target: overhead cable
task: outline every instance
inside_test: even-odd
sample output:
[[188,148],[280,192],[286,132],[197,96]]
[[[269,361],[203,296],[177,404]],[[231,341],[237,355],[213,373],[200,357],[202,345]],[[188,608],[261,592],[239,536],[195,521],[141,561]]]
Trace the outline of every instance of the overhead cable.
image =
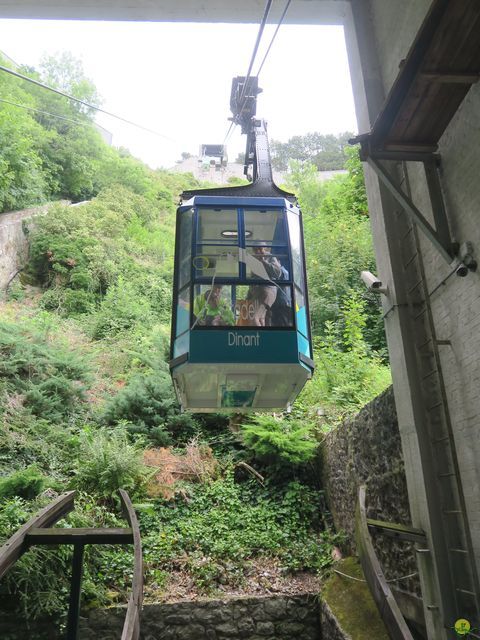
[[70,119],[70,118],[56,114],[48,112],[32,107],[15,103],[4,99],[0,99],[0,102],[8,104],[13,106],[45,115],[46,115],[69,122],[83,126],[92,126],[93,123],[89,122],[83,122],[79,120]]
[[[260,42],[272,3],[272,0],[267,0],[263,16],[260,25],[256,40],[251,58],[247,73],[239,100],[240,103],[244,99],[248,80],[250,77],[253,66],[259,46]],[[233,120],[230,126],[225,137],[223,145],[225,144],[231,133],[235,124]]]
[[265,26],[271,6],[273,0],[267,0],[262,20],[259,29],[253,52],[251,58],[246,77],[245,78],[243,89],[239,101],[243,99],[245,94],[248,81],[250,77],[253,66],[259,46],[260,42]]
[[257,77],[259,76],[265,62],[272,46],[274,42],[280,27],[282,24],[287,12],[291,2],[291,0],[287,0],[287,2],[278,24],[269,45],[264,57],[257,72]]
[[110,112],[59,90],[34,79],[17,72],[4,66],[0,65],[0,70],[10,74],[23,80],[34,84],[42,88],[50,91],[67,98],[88,108],[102,113],[140,129],[173,142],[177,142],[175,140],[163,134]]

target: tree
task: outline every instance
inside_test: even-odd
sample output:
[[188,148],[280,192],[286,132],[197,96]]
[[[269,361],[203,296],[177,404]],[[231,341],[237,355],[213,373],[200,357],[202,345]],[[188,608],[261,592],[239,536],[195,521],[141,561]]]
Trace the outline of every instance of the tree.
[[273,140],[271,141],[272,165],[276,170],[286,171],[291,160],[312,163],[319,171],[343,169],[346,158],[345,149],[348,145],[348,139],[354,135],[349,132],[342,133],[338,135],[330,134],[325,135],[315,132],[300,136],[294,136],[285,143]]
[[[73,96],[79,99],[97,106],[101,103],[99,95],[95,86],[92,81],[85,76],[81,61],[77,59],[69,52],[64,51],[53,56],[44,56],[40,63],[40,72],[44,82],[49,85]],[[91,110],[77,103],[72,103],[73,107],[77,112],[87,113]]]

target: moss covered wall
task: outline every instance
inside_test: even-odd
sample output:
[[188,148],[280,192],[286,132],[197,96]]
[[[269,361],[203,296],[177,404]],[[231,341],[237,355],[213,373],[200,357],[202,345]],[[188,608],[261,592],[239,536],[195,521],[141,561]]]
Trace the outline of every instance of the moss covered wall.
[[[404,524],[411,524],[405,475],[393,390],[390,388],[367,405],[352,419],[346,421],[326,436],[323,448],[323,482],[327,492],[329,506],[337,529],[346,531],[349,550],[355,553],[355,509],[359,485],[367,484],[367,515],[372,518]],[[373,539],[376,551],[387,579],[397,578],[416,572],[417,568],[412,544],[401,542],[376,534]],[[417,577],[392,583],[393,587],[419,595],[419,585]]]

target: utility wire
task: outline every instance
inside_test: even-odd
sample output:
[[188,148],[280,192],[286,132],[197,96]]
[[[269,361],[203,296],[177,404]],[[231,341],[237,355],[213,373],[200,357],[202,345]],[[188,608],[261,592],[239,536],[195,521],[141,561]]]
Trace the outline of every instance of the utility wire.
[[269,45],[264,57],[257,72],[257,77],[259,76],[265,62],[272,46],[274,42],[280,27],[281,26],[291,3],[291,0],[287,0],[287,2],[278,24]]
[[7,67],[0,65],[0,71],[3,71],[23,80],[34,84],[42,88],[50,91],[67,98],[72,101],[79,103],[88,108],[105,114],[116,119],[155,135],[174,142],[177,142],[169,137],[156,131],[129,120],[91,104],[85,101],[70,95],[34,79],[19,73]]
[[32,107],[15,103],[4,99],[0,99],[0,102],[8,104],[16,107],[46,115],[63,120],[65,121],[83,126],[94,125],[90,122],[84,122],[77,120],[72,119],[56,114],[48,112]]

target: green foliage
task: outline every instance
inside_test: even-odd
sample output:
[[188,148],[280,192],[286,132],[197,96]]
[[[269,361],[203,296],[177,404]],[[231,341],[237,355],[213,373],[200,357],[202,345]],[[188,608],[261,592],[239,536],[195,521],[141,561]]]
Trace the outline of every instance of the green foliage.
[[304,390],[299,399],[299,405],[303,407],[322,407],[327,409],[327,419],[329,424],[334,424],[346,415],[356,413],[372,398],[381,393],[392,382],[389,368],[382,363],[380,356],[373,351],[363,337],[366,320],[364,310],[364,302],[353,293],[345,300],[341,313],[341,322],[336,325],[327,322],[326,335],[321,339],[315,340],[315,359],[317,367],[314,379]]
[[140,523],[143,534],[145,567],[148,576],[153,566],[167,571],[188,557],[188,568],[198,588],[207,593],[215,590],[219,583],[235,586],[245,581],[250,561],[265,556],[278,558],[284,567],[289,570],[318,569],[330,563],[331,537],[321,531],[319,520],[319,494],[312,489],[297,482],[291,482],[282,487],[271,485],[262,488],[255,481],[239,484],[234,481],[232,473],[228,472],[225,477],[204,485],[191,486],[188,503],[179,498],[173,506],[159,501],[154,512],[140,512]]
[[89,378],[89,369],[84,358],[58,343],[49,343],[47,335],[32,324],[28,328],[5,322],[0,322],[0,378],[3,378],[3,393],[9,395],[20,395],[22,402],[32,414],[38,417],[54,420],[60,420],[68,415],[75,409],[80,409],[80,403],[84,399],[85,385]]
[[141,451],[138,445],[130,443],[124,430],[91,429],[84,431],[81,435],[75,481],[75,486],[80,489],[91,493],[107,501],[112,501],[121,487],[133,495],[141,492],[146,476],[145,469],[141,460]]
[[107,404],[102,419],[108,424],[125,424],[130,434],[143,434],[158,446],[166,446],[174,442],[180,443],[189,441],[198,431],[198,424],[190,413],[181,414],[176,399],[169,374],[164,370],[158,369],[150,373],[135,375],[124,388],[119,391]]
[[[0,89],[4,102],[0,104],[0,211],[12,210],[61,198],[69,199],[76,202],[92,198],[103,189],[119,184],[148,199],[152,204],[173,212],[175,196],[182,190],[182,183],[189,182],[193,186],[194,178],[176,177],[170,178],[166,186],[163,172],[151,170],[127,151],[114,149],[105,143],[93,123],[93,110],[29,83],[22,83],[7,74],[1,74]],[[67,52],[42,59],[39,70],[28,67],[20,69],[25,75],[63,90],[82,100],[98,105],[100,101],[96,88],[84,74],[81,63]],[[14,104],[26,105],[34,111],[27,111]],[[10,62],[0,59],[3,65],[10,66]]]
[[280,418],[267,414],[256,414],[250,423],[242,424],[241,436],[245,445],[254,452],[256,458],[265,464],[278,467],[283,465],[294,466],[303,465],[314,458],[318,445],[314,437],[314,426],[302,419],[290,418]]
[[[79,440],[76,427],[71,425],[61,423],[53,424],[45,419],[35,417],[25,406],[16,408],[8,408],[4,411],[3,422],[0,427],[0,473],[5,474],[12,470],[35,465],[51,478],[57,481],[63,479],[70,474],[76,459]],[[9,396],[6,403],[14,404],[19,401],[19,397]]]
[[342,304],[353,292],[362,296],[365,301],[366,324],[364,330],[364,336],[372,348],[381,354],[382,359],[386,357],[386,345],[382,319],[379,310],[378,301],[373,294],[366,294],[359,276],[361,270],[375,271],[375,265],[362,169],[357,149],[347,149],[346,153],[348,174],[322,183],[318,181],[316,170],[313,166],[296,162],[292,163],[287,186],[297,193],[302,207],[305,238],[310,309],[313,334],[321,337],[325,335],[328,321],[335,324],[342,321]]
[[19,497],[27,499],[33,499],[44,489],[46,482],[45,477],[35,464],[26,468],[15,472],[6,477],[0,479],[0,499],[6,499],[15,497]]
[[273,140],[271,141],[272,165],[276,170],[286,171],[290,161],[295,160],[304,163],[311,163],[320,171],[335,170],[342,169],[345,163],[348,140],[354,134],[347,132],[337,135],[329,134],[325,135],[315,132],[300,136],[294,136],[285,143]]
[[117,282],[110,287],[95,317],[92,336],[96,339],[114,335],[122,331],[133,327],[139,323],[153,321],[152,309],[148,303],[147,298],[138,296],[138,291],[133,283],[125,281],[121,276]]

